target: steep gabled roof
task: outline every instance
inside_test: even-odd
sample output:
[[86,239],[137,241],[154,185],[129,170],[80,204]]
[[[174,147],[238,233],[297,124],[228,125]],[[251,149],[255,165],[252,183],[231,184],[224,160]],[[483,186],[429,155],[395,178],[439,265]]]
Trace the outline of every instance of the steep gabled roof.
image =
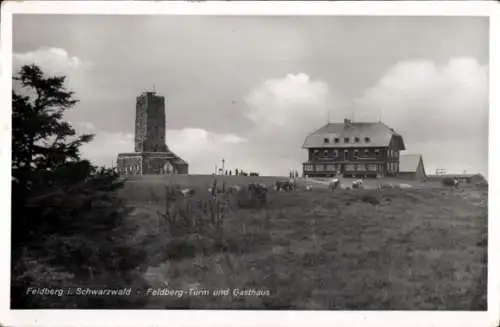
[[[329,123],[320,128],[307,136],[303,144],[303,148],[326,147],[384,147],[388,146],[393,136],[397,136],[401,142],[402,147],[404,150],[404,143],[401,136],[392,129],[383,123],[379,122],[348,122],[348,124],[344,123]],[[344,139],[349,137],[349,142],[345,144]],[[338,143],[333,142],[336,138],[340,139]],[[355,142],[355,137],[359,138],[359,142]],[[327,143],[325,143],[325,139],[329,139]],[[364,138],[368,138],[367,142]]]
[[174,158],[173,162],[176,164],[187,164],[187,162],[176,154],[174,152],[170,151],[170,152]]
[[419,154],[404,154],[400,156],[399,169],[400,172],[416,172],[419,164],[423,157]]

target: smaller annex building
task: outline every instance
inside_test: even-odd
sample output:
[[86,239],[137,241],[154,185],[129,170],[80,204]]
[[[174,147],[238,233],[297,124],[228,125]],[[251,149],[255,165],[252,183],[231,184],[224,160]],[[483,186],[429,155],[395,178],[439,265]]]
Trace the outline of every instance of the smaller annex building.
[[428,178],[426,174],[424,165],[422,155],[418,154],[400,154],[399,171],[399,178],[411,180],[423,180]]

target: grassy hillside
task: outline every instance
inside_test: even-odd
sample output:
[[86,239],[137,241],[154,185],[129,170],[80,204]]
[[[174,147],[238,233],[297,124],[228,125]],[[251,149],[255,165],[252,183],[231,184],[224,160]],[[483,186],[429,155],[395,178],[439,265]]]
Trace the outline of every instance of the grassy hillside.
[[[180,185],[185,187],[195,188],[206,192],[212,185],[215,176],[207,175],[181,175],[163,176],[145,175],[147,176],[128,177],[122,193],[128,201],[151,201],[154,199],[164,199],[166,194],[165,187],[167,186]],[[263,183],[270,186],[274,184],[276,180],[286,180],[286,177],[238,176],[216,176],[216,178],[221,184],[223,180],[229,185],[246,185],[252,182],[257,183]]]
[[[425,188],[374,190],[331,191],[318,187],[308,192],[304,190],[293,193],[269,192],[267,204],[260,208],[246,209],[238,205],[238,195],[228,195],[214,203],[206,189],[212,181],[212,176],[163,176],[158,178],[148,177],[128,181],[121,193],[135,209],[129,223],[138,231],[133,241],[147,249],[149,261],[144,263],[144,275],[153,288],[185,291],[174,295],[149,297],[148,308],[247,308],[251,309],[424,310],[484,310],[486,306],[487,217],[487,190],[470,187],[459,189],[433,187]],[[179,184],[199,190],[192,199],[171,199],[170,212],[165,216],[166,184]],[[255,181],[271,184],[277,178],[223,176],[231,185]],[[263,290],[262,296],[231,294],[233,289]],[[212,295],[213,289],[228,289],[229,295]],[[174,235],[168,230],[173,224],[178,232]],[[184,221],[173,217],[190,217]]]

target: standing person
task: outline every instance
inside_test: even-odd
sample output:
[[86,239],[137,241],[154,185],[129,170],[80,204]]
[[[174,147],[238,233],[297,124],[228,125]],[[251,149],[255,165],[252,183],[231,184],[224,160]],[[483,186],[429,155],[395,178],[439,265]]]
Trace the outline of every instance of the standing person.
[[239,172],[237,168],[235,170],[235,176],[238,176],[238,172]]

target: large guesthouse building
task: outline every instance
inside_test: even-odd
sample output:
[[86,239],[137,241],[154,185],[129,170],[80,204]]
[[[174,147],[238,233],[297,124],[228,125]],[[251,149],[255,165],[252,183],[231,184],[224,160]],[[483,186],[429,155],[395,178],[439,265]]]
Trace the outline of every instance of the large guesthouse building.
[[306,138],[303,146],[308,152],[308,160],[303,163],[303,175],[311,177],[330,177],[338,174],[348,177],[362,177],[397,176],[399,172],[400,151],[405,150],[403,137],[382,122],[353,122],[346,118],[343,123],[329,123],[310,134]]

